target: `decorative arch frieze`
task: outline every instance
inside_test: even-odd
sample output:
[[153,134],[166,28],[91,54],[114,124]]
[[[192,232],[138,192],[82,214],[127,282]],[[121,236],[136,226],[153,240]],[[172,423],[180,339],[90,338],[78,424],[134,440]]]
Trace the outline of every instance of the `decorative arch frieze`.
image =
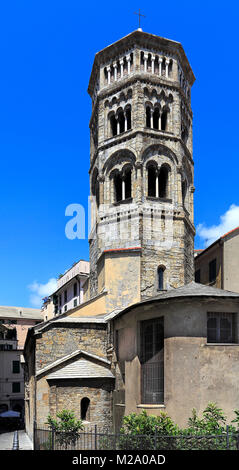
[[106,175],[108,175],[110,171],[114,168],[117,168],[121,170],[125,164],[131,164],[133,169],[134,165],[135,167],[136,157],[135,155],[131,150],[127,149],[120,149],[109,156],[104,165],[102,169],[102,173]]
[[162,144],[153,144],[143,148],[140,157],[143,163],[146,163],[148,159],[153,157],[156,156],[165,156],[169,158],[172,162],[174,165],[178,165],[178,159],[175,153],[170,149],[166,146]]

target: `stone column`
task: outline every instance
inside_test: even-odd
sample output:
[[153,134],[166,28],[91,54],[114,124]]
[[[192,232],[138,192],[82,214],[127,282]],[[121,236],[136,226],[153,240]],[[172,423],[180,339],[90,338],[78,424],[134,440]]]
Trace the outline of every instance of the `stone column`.
[[162,129],[161,122],[162,112],[163,111],[159,110],[159,116],[158,129],[161,130]]
[[97,179],[98,179],[99,185],[99,205],[104,204],[104,183],[105,179],[104,175],[99,175]]
[[156,174],[156,181],[155,185],[156,183],[156,188],[155,197],[158,198],[159,196],[159,172],[157,169]]
[[[140,203],[142,199],[143,193],[143,186],[142,188],[143,181],[143,177],[142,179],[143,173],[143,167],[142,162],[137,161],[135,164],[135,171],[136,169],[135,178],[135,188],[133,192],[132,190],[132,197],[136,198],[136,203]],[[145,182],[147,182],[147,178],[146,177]]]
[[153,109],[150,109],[150,128],[153,129]]
[[127,121],[126,112],[124,112],[124,131],[127,131],[128,130]]
[[111,66],[109,66],[107,67],[108,79],[108,84],[110,84],[111,80]]
[[144,53],[144,72],[147,72],[147,65],[148,57],[148,53]]
[[182,176],[180,170],[178,170],[177,175],[177,192],[178,194],[177,201],[179,205],[182,205]]
[[122,79],[123,77],[123,68],[124,60],[122,59],[120,59],[120,73]]
[[162,60],[163,60],[160,56],[159,61],[159,76],[162,76]]
[[129,54],[126,58],[126,59],[128,66],[128,74],[130,74],[130,64],[131,58]]
[[118,116],[116,116],[117,126],[117,135],[121,134],[120,133],[120,124]]
[[123,175],[122,182],[122,200],[125,200],[125,180]]
[[115,62],[113,63],[114,71],[114,80],[117,81],[117,63]]
[[170,61],[167,59],[166,62],[166,78],[168,78],[169,74],[168,73],[168,69]]
[[155,72],[155,55],[152,54],[151,58],[152,62],[152,68],[151,71],[153,75]]

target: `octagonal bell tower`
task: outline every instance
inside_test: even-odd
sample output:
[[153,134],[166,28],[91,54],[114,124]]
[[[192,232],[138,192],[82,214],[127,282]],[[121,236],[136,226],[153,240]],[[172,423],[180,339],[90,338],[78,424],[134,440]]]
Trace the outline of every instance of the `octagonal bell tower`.
[[90,187],[95,217],[90,236],[90,281],[91,297],[106,289],[111,295],[110,309],[117,308],[156,294],[171,287],[178,287],[193,279],[193,256],[194,240],[193,207],[194,177],[192,149],[192,126],[191,89],[195,78],[182,46],[180,43],[137,30],[96,54],[90,79],[88,91],[92,100],[92,115],[90,121]]

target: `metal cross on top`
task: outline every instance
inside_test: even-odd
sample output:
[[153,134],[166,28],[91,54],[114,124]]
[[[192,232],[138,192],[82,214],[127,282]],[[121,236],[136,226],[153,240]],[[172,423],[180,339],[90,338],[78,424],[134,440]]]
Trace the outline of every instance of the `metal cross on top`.
[[141,18],[140,17],[146,17],[146,16],[141,14],[140,12],[140,8],[139,7],[139,12],[135,12],[133,13],[139,16],[139,27],[140,29],[140,22]]

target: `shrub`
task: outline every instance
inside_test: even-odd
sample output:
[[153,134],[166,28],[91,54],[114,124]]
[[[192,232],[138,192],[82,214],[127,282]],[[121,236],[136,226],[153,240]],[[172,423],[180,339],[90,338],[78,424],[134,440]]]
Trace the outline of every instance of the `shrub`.
[[76,419],[73,411],[67,410],[65,409],[58,413],[57,415],[58,420],[53,418],[49,414],[48,416],[46,424],[53,430],[55,431],[56,442],[61,446],[64,446],[66,450],[69,445],[74,445],[79,437],[79,430],[82,430],[84,426],[81,420]]

